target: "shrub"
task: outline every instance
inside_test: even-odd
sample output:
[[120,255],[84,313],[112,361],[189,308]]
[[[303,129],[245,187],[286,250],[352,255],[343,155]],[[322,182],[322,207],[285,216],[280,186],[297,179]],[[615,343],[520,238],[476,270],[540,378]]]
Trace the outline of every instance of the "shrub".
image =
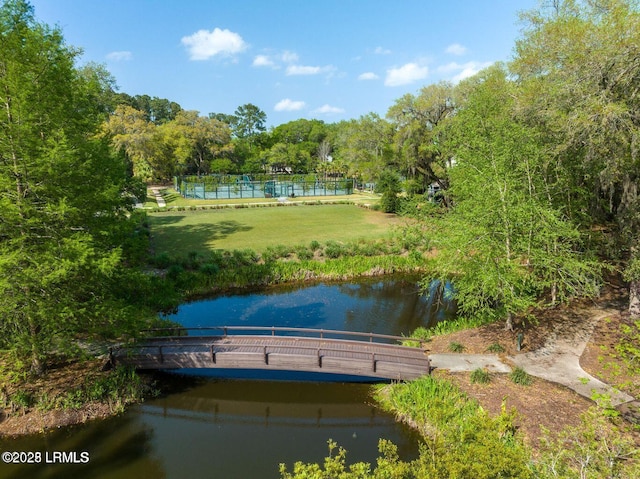
[[220,269],[218,265],[214,263],[204,263],[200,265],[199,271],[206,275],[210,276],[214,276],[218,273]]
[[155,256],[152,260],[152,264],[158,268],[166,269],[167,268],[172,264],[172,261],[170,257],[167,253],[162,253],[160,254]]
[[501,353],[505,352],[505,349],[501,344],[497,343],[492,343],[487,349],[487,351],[494,353]]
[[169,268],[167,272],[167,277],[173,280],[175,280],[184,272],[184,268],[180,265],[176,264],[172,264]]
[[343,247],[338,243],[333,241],[329,241],[325,246],[324,251],[324,255],[329,258],[335,259],[340,257],[343,253]]
[[470,378],[472,383],[476,383],[485,384],[489,383],[491,379],[490,373],[486,370],[482,368],[478,368],[471,372]]
[[520,385],[527,386],[531,384],[533,380],[531,376],[525,371],[521,367],[516,367],[510,374],[510,378],[513,383]]
[[465,348],[464,347],[461,343],[457,342],[450,342],[449,346],[449,350],[452,352],[461,353],[463,352]]
[[28,391],[23,390],[19,390],[10,397],[10,402],[13,408],[18,408],[25,409],[31,407],[34,403],[34,398],[32,393]]
[[299,260],[309,260],[313,258],[313,253],[311,250],[304,246],[300,246],[295,248],[295,253],[297,256]]

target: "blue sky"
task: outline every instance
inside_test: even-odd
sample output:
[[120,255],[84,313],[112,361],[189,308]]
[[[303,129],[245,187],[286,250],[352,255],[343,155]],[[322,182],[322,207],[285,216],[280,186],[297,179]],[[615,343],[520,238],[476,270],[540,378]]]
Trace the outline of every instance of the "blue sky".
[[103,63],[114,76],[121,91],[131,94],[146,94],[176,101],[184,108],[207,113],[232,113],[240,104],[253,103],[266,112],[268,125],[273,126],[300,118],[317,118],[329,123],[374,112],[384,116],[394,101],[407,93],[416,93],[423,86],[443,80],[455,82],[496,61],[509,61],[520,30],[517,12],[536,7],[538,0],[226,0],[30,0],[40,21],[61,27],[68,44],[84,49],[82,61]]

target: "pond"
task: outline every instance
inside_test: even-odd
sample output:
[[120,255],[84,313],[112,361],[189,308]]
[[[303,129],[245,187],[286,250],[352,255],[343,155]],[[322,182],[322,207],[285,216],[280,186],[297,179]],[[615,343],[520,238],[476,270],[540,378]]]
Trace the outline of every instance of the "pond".
[[[348,462],[363,461],[376,463],[378,438],[388,439],[398,445],[401,458],[409,459],[417,456],[418,435],[375,406],[367,384],[319,381],[319,377],[294,377],[282,372],[284,381],[256,379],[193,378],[167,375],[167,380],[177,384],[174,392],[131,408],[121,416],[80,426],[58,430],[48,434],[0,441],[1,450],[41,452],[41,463],[17,466],[0,464],[0,478],[64,478],[68,477],[115,478],[278,478],[278,463],[286,463],[290,471],[295,461],[319,462],[327,455],[327,440],[333,439],[348,450]],[[431,300],[419,295],[416,280],[398,279],[361,281],[347,284],[318,284],[223,296],[182,305],[171,318],[187,326],[209,326],[232,325],[306,327],[360,331],[399,335],[408,334],[417,327],[431,325],[438,319],[452,316],[451,308],[437,309]],[[87,452],[89,460],[86,464],[45,463],[46,458],[52,459],[55,452]]]

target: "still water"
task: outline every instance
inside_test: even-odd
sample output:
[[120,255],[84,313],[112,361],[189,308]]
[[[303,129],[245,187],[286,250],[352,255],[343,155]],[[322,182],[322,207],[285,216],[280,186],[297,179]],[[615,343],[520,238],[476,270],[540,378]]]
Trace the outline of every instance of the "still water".
[[[348,450],[348,462],[363,461],[376,463],[378,438],[386,438],[397,444],[402,458],[409,459],[417,455],[418,436],[373,405],[368,385],[331,381],[318,381],[319,377],[295,377],[284,374],[278,378],[287,381],[267,381],[262,378],[245,379],[199,378],[170,379],[178,385],[171,394],[131,408],[121,416],[43,435],[0,441],[0,451],[28,451],[41,453],[39,463],[16,466],[0,463],[0,478],[222,478],[278,478],[278,463],[286,463],[291,471],[294,461],[319,462],[327,455],[327,439],[333,439]],[[187,326],[241,325],[306,327],[360,331],[399,335],[451,315],[451,311],[435,309],[433,302],[419,295],[415,281],[402,279],[344,284],[320,284],[219,297],[183,305],[171,318]],[[85,464],[47,463],[56,451],[87,453],[90,460]],[[314,379],[304,383],[295,379]]]

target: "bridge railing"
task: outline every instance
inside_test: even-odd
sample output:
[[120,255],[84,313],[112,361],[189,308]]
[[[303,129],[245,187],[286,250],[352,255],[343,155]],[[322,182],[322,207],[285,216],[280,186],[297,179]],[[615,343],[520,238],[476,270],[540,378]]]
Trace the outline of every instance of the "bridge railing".
[[252,332],[261,334],[274,336],[281,335],[289,335],[285,333],[302,333],[306,337],[327,338],[346,337],[355,338],[372,342],[415,342],[420,344],[420,348],[424,346],[425,341],[421,339],[408,337],[375,333],[370,333],[338,330],[294,327],[273,327],[250,326],[208,326],[206,327],[183,327],[155,328],[142,330],[143,333],[154,333],[156,335],[146,336],[145,339],[152,337],[181,337],[188,336],[189,331],[207,332],[220,331],[224,337],[229,336],[229,332],[238,332],[246,334]]

